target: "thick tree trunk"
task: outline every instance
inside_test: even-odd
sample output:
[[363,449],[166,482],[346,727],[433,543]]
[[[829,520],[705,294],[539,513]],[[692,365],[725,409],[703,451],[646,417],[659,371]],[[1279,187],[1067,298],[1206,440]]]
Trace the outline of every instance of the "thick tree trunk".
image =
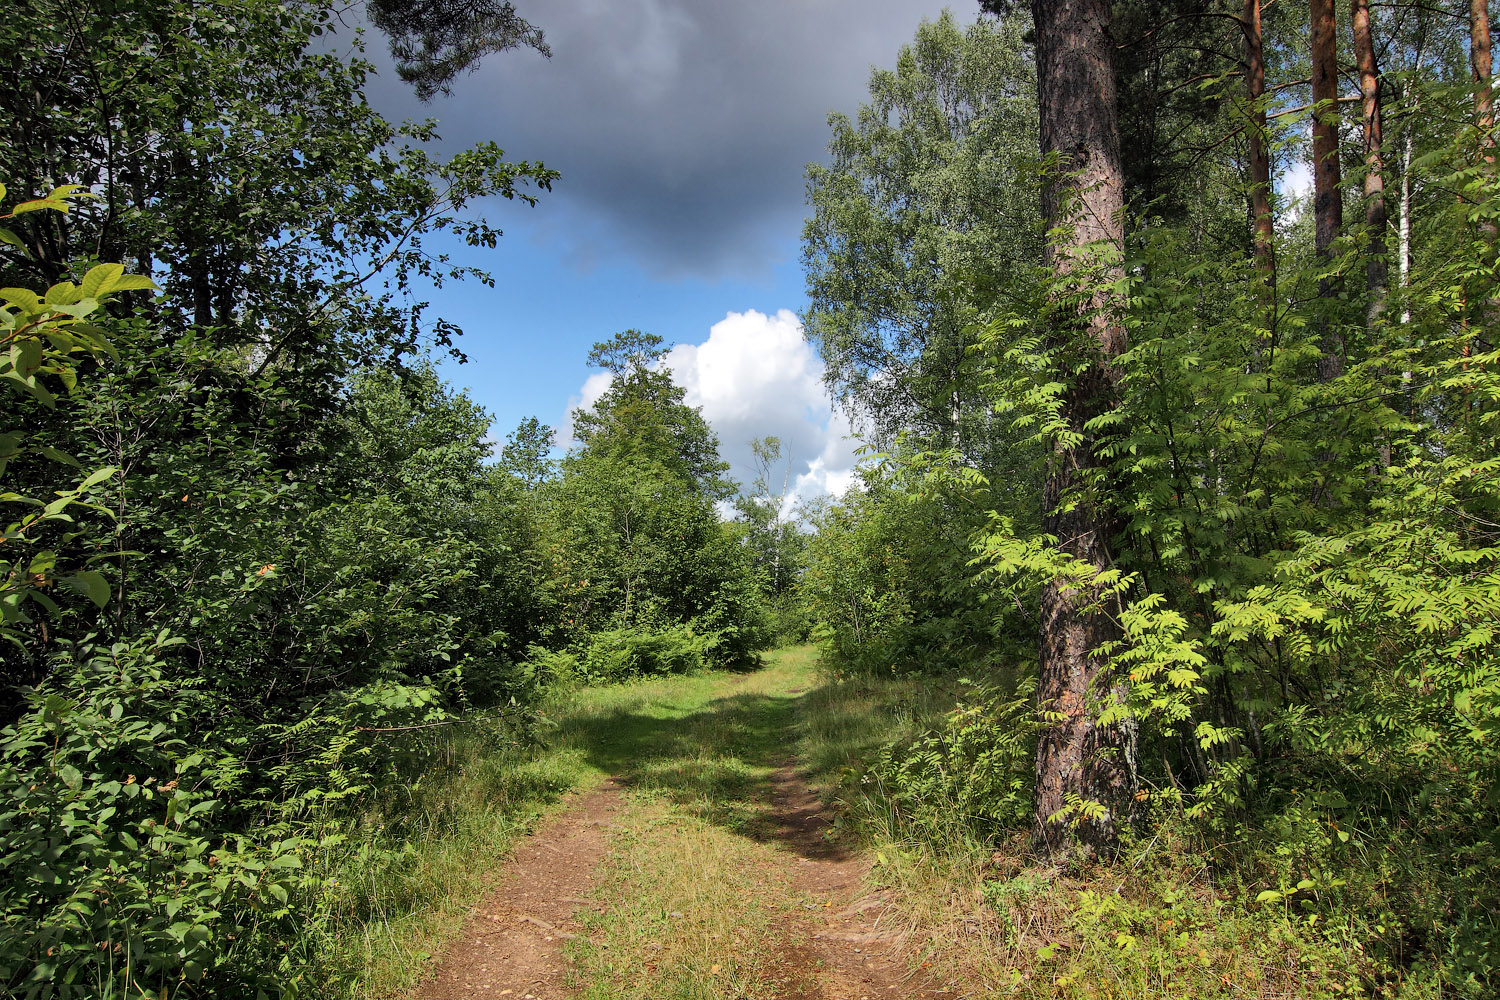
[[1364,189],[1367,237],[1369,242],[1366,266],[1367,288],[1369,294],[1368,317],[1372,324],[1383,308],[1389,282],[1386,239],[1388,217],[1385,195],[1381,101],[1379,91],[1379,75],[1373,41],[1369,0],[1352,0],[1353,39],[1362,99],[1365,164]]
[[1269,291],[1274,281],[1274,222],[1270,203],[1271,165],[1268,138],[1268,115],[1264,102],[1265,82],[1260,0],[1244,0],[1243,27],[1246,43],[1246,73],[1248,86],[1249,118],[1247,125],[1250,178],[1250,206],[1253,223],[1255,259]]
[[[1071,354],[1080,350],[1087,364],[1065,393],[1062,416],[1078,443],[1054,442],[1044,486],[1045,526],[1064,553],[1095,574],[1113,565],[1109,547],[1118,519],[1090,472],[1101,464],[1085,422],[1116,404],[1117,375],[1110,362],[1125,350],[1125,332],[1106,286],[1120,272],[1117,255],[1098,276],[1092,256],[1100,246],[1116,252],[1123,242],[1123,175],[1120,158],[1109,0],[1034,0],[1041,152],[1059,157],[1058,173],[1043,194],[1046,219],[1067,233],[1047,246],[1048,261],[1061,277],[1073,275],[1094,283],[1083,315],[1056,330],[1053,345]],[[1118,634],[1111,617],[1098,611],[1101,594],[1092,581],[1075,584],[1056,581],[1042,593],[1039,700],[1053,720],[1039,740],[1033,838],[1041,850],[1052,851],[1066,844],[1069,822],[1054,818],[1073,798],[1102,805],[1107,813],[1074,826],[1091,850],[1109,852],[1130,812],[1136,785],[1134,728],[1127,724],[1100,726],[1095,721],[1101,707],[1123,699],[1125,689],[1091,653]]]
[[[1312,134],[1314,184],[1315,250],[1320,261],[1326,263],[1331,257],[1332,247],[1340,234],[1343,214],[1338,134],[1338,78],[1336,24],[1333,0],[1311,0],[1312,99],[1315,107]],[[1319,381],[1328,382],[1342,374],[1344,367],[1344,342],[1337,323],[1322,322],[1321,351],[1317,372]],[[1333,281],[1326,279],[1320,283],[1320,296],[1330,300],[1337,291]]]

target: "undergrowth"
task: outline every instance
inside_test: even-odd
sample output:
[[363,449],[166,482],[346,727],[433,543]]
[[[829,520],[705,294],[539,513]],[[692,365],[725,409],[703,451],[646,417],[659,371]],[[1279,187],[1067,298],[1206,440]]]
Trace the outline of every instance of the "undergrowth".
[[[1494,845],[1463,823],[1481,803],[1432,801],[1425,810],[1398,809],[1400,774],[1386,788],[1372,782],[1357,804],[1310,781],[1263,796],[1261,808],[1217,829],[1190,821],[1169,797],[1142,796],[1147,818],[1128,836],[1121,856],[1106,864],[1080,856],[1044,863],[1031,854],[1028,839],[1036,726],[1025,681],[984,687],[949,675],[831,677],[807,699],[801,753],[829,782],[843,831],[872,850],[876,886],[893,890],[901,919],[912,929],[913,961],[931,962],[981,995],[1036,997],[1299,997],[1476,998],[1492,995],[1495,919],[1489,906]],[[1314,774],[1313,761],[1301,761],[1297,773]],[[1425,784],[1407,775],[1409,789]]]

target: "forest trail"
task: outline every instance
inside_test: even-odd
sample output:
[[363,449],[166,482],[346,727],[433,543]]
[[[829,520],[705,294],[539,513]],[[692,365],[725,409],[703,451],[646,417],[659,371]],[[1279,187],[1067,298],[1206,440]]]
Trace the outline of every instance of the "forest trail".
[[452,944],[433,977],[423,982],[415,995],[421,1000],[485,1000],[502,997],[547,997],[560,995],[567,975],[561,946],[578,931],[574,914],[592,888],[594,870],[605,852],[605,826],[619,808],[620,785],[608,780],[594,790],[569,801],[515,849],[488,898],[470,914],[458,939]]
[[834,838],[827,811],[794,756],[802,698],[816,681],[807,649],[778,653],[766,668],[753,674],[669,678],[615,688],[583,690],[557,712],[560,741],[606,776],[596,788],[571,797],[519,845],[495,880],[495,886],[412,995],[414,1000],[610,998],[742,998],[746,1000],[868,1000],[958,996],[956,990],[911,973],[904,934],[888,922],[886,895],[869,890],[870,860]]

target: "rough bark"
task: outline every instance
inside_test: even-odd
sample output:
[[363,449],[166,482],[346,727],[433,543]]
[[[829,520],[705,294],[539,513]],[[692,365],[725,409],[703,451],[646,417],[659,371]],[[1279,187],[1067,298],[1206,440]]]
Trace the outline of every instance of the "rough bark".
[[1271,165],[1268,141],[1268,116],[1264,100],[1265,80],[1261,22],[1261,5],[1259,0],[1244,0],[1243,27],[1246,44],[1246,73],[1248,89],[1249,117],[1246,130],[1249,150],[1250,187],[1249,196],[1254,235],[1254,246],[1257,265],[1269,290],[1274,281],[1274,222],[1270,203]]
[[[1101,571],[1113,565],[1110,543],[1119,521],[1106,496],[1090,488],[1090,471],[1101,465],[1085,423],[1117,402],[1117,375],[1111,363],[1125,348],[1125,332],[1107,292],[1108,279],[1119,273],[1117,261],[1098,276],[1089,246],[1123,244],[1123,185],[1108,0],[1034,0],[1041,152],[1059,157],[1059,171],[1043,194],[1045,218],[1065,234],[1048,244],[1048,262],[1065,281],[1071,274],[1094,283],[1080,317],[1062,320],[1053,335],[1054,348],[1082,352],[1087,364],[1065,392],[1062,417],[1080,443],[1054,442],[1044,485],[1045,529],[1058,539],[1058,548],[1088,570]],[[1086,847],[1107,853],[1115,843],[1120,823],[1128,821],[1136,785],[1134,728],[1129,725],[1098,726],[1098,709],[1124,697],[1123,686],[1092,653],[1104,642],[1119,637],[1112,616],[1094,611],[1100,603],[1099,587],[1091,583],[1052,582],[1042,594],[1039,698],[1043,709],[1058,714],[1039,739],[1033,836],[1039,849],[1052,852],[1067,843],[1069,823],[1052,819],[1074,797],[1103,805],[1108,815],[1074,826]]]
[[[1333,245],[1340,235],[1343,212],[1338,132],[1338,74],[1336,24],[1333,0],[1312,0],[1310,5],[1311,25],[1312,95],[1314,110],[1312,145],[1314,188],[1315,249],[1320,262],[1330,261]],[[1317,368],[1318,381],[1328,382],[1342,374],[1344,367],[1344,342],[1337,324],[1325,321],[1321,325],[1321,354]],[[1320,282],[1320,296],[1329,300],[1336,294],[1336,285],[1330,278]]]
[[[1490,25],[1487,0],[1471,0],[1470,13],[1470,48],[1471,70],[1475,86],[1474,105],[1480,145],[1486,169],[1494,169],[1494,119],[1492,85],[1492,58]],[[1500,231],[1493,220],[1485,219],[1479,223],[1480,232],[1489,245],[1495,244]],[[1500,304],[1492,300],[1488,308],[1491,318],[1500,310]]]
[[1471,69],[1475,85],[1474,106],[1482,145],[1488,148],[1493,146],[1494,119],[1492,89],[1492,57],[1488,0],[1470,0],[1470,47]]
[[1362,100],[1365,173],[1363,184],[1368,251],[1366,266],[1367,289],[1369,293],[1368,317],[1372,324],[1383,308],[1388,288],[1387,236],[1388,216],[1385,194],[1385,172],[1382,150],[1382,112],[1379,88],[1379,74],[1373,40],[1369,0],[1352,0],[1353,39]]

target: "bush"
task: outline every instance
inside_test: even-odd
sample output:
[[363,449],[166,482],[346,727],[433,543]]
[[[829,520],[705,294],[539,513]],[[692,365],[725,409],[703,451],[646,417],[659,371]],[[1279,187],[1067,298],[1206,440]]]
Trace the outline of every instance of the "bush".
[[226,823],[227,804],[216,790],[238,779],[233,760],[177,737],[193,707],[193,694],[163,679],[160,652],[171,642],[163,638],[93,652],[68,669],[15,725],[4,731],[0,755],[0,908],[6,932],[0,938],[0,979],[10,995],[27,998],[121,996],[132,990],[162,995],[184,982],[238,996],[282,983],[290,958],[274,948],[277,941],[297,940],[292,909],[307,882],[299,852],[304,844],[284,827]]
[[941,724],[912,740],[889,744],[880,751],[860,783],[865,807],[885,816],[892,839],[916,839],[939,845],[959,839],[986,843],[1003,832],[1026,825],[1031,811],[1038,723],[1033,703],[1035,681],[1027,678],[1010,694],[976,687],[974,701],[958,703]]
[[[913,452],[906,448],[879,465],[862,468],[860,486],[818,517],[818,534],[808,545],[808,567],[799,588],[826,666],[843,675],[909,671],[929,672],[989,664],[998,649],[1033,642],[1030,623],[1012,621],[1009,603],[993,602],[984,588],[975,585],[970,538],[985,522],[982,494],[950,466],[952,456]],[[1020,625],[1021,644],[1006,632]]]
[[629,628],[609,630],[597,633],[591,637],[580,658],[580,666],[584,676],[591,682],[609,682],[642,676],[693,672],[708,667],[707,655],[714,644],[711,637],[695,634],[688,626],[670,626],[659,631],[649,632]]

